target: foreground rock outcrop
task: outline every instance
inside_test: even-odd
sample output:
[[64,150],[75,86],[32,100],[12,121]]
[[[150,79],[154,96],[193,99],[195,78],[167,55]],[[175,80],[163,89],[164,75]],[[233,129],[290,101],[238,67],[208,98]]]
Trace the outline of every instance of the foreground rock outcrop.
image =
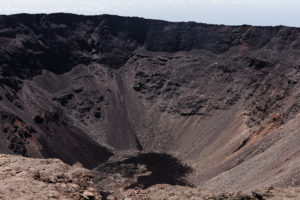
[[72,200],[86,199],[100,200],[100,196],[96,190],[91,173],[79,165],[69,166],[57,159],[31,159],[18,156],[4,155],[0,153],[0,199],[11,200],[28,200],[32,199],[37,200],[47,200],[51,199]]
[[[252,194],[243,194],[242,192],[234,193],[215,193],[211,191],[199,188],[195,188],[180,186],[165,185],[157,184],[144,189],[136,188],[114,187],[115,192],[111,193],[105,191],[105,187],[96,188],[94,182],[95,180],[90,171],[81,167],[79,164],[72,166],[67,165],[56,159],[38,159],[26,158],[18,156],[6,155],[0,154],[0,199],[7,200],[15,199],[16,200],[47,200],[51,199],[72,200],[98,200],[103,199],[150,200],[148,199],[157,200],[169,199],[178,200],[184,199],[205,200],[258,200],[262,199],[279,200],[285,199],[292,200],[300,199],[300,187],[294,187],[282,188],[274,187],[264,188],[253,191]],[[113,183],[113,177],[111,177],[112,182],[107,182],[108,185]],[[99,193],[103,195],[102,197]]]

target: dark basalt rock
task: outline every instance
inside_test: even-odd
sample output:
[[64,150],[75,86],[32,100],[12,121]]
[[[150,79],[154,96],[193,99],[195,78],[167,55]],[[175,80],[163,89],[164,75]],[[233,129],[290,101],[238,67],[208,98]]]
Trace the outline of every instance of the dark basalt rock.
[[101,112],[95,112],[94,115],[97,119],[101,118]]
[[[7,141],[8,149],[10,149],[13,153],[18,154],[25,156],[32,156],[28,152],[28,146],[29,144],[33,144],[31,140],[31,138],[35,137],[36,133],[37,133],[35,129],[32,127],[27,125],[19,118],[10,114],[3,112],[1,112],[1,117],[0,119],[3,124],[2,131]],[[31,149],[30,151],[32,153],[33,153]]]
[[71,99],[72,101],[73,95],[74,94],[68,94],[61,97],[55,98],[52,99],[59,102],[62,106],[66,106]]
[[42,124],[44,121],[44,120],[41,116],[37,115],[38,116],[34,117],[34,122],[38,124]]

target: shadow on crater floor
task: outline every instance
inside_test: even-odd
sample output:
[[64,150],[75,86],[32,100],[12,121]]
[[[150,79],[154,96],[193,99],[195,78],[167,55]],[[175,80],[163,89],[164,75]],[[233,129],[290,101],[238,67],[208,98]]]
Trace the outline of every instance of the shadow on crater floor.
[[[123,180],[127,180],[127,184],[126,189],[136,188],[136,187],[140,188],[145,189],[157,184],[181,185],[182,186],[193,186],[185,180],[186,175],[194,171],[189,166],[182,164],[179,160],[172,156],[168,154],[160,153],[142,153],[135,156],[131,157],[121,161],[107,163],[98,168],[96,174],[97,179],[101,182],[102,186],[107,184],[108,182],[111,183],[111,178],[119,174]],[[105,179],[110,180],[109,182],[104,181]]]
[[146,165],[147,170],[151,172],[151,174],[147,176],[141,176],[137,178],[137,183],[131,185],[126,188],[140,187],[145,189],[154,185],[159,184],[181,185],[184,186],[192,186],[184,179],[187,174],[192,172],[192,168],[186,165],[182,164],[179,160],[175,158],[170,155],[161,153],[146,153],[144,154],[139,154],[138,156],[127,159],[119,164],[133,164],[135,165],[142,164]]

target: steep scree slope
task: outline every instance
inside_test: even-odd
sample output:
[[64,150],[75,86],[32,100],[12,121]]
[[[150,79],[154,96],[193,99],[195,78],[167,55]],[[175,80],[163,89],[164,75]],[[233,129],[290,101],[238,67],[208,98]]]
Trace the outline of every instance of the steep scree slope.
[[199,185],[218,190],[243,190],[254,189],[259,185],[300,185],[299,169],[300,151],[299,139],[300,125],[299,121],[300,93],[300,29],[280,26],[276,27],[262,27],[210,25],[190,22],[186,23],[179,23],[104,15],[100,16],[83,16],[68,14],[33,15],[22,14],[0,17],[0,143],[0,152],[33,157],[56,157],[69,164],[80,162],[87,168],[93,168],[111,158],[112,162],[124,159],[121,155],[134,155],[138,152],[170,153],[194,170],[187,179],[190,184]]

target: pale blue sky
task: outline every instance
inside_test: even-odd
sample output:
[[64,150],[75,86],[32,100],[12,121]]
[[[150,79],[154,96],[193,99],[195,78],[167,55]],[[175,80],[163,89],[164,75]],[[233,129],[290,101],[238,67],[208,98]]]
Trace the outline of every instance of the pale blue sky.
[[258,25],[279,25],[296,26],[300,27],[300,0],[0,0],[0,14],[29,13],[42,13],[65,12],[89,15],[110,14],[114,14],[124,16],[135,16],[173,21],[194,21],[207,23],[235,25],[245,24]]

